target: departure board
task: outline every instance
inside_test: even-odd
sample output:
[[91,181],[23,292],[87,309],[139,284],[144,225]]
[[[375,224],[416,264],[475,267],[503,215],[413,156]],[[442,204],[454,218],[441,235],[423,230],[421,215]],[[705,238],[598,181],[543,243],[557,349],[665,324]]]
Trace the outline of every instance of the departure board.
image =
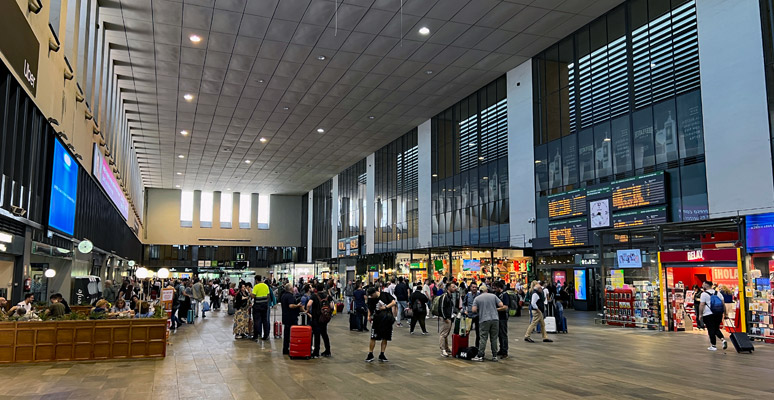
[[588,244],[588,223],[587,218],[578,218],[565,221],[561,221],[549,223],[549,233],[550,245],[553,247],[559,247],[582,246]]
[[661,206],[659,207],[651,208],[640,210],[627,211],[613,214],[613,224],[615,228],[621,228],[636,227],[640,226],[661,224],[667,222],[667,206]]
[[666,203],[666,197],[665,176],[663,171],[613,182],[611,185],[612,191],[612,207],[614,211],[662,204]]
[[548,197],[548,215],[550,220],[583,216],[587,214],[586,193],[585,189],[577,189],[572,191],[554,195]]

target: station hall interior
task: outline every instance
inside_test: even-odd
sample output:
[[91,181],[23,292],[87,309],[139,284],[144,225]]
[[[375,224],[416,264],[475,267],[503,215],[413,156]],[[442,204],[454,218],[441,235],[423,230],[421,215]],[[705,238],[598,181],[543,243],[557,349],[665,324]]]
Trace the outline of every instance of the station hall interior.
[[0,398],[321,398],[395,398],[394,386],[417,398],[501,398],[518,395],[572,398],[768,397],[773,392],[771,359],[774,347],[774,2],[761,0],[0,0],[0,373],[10,378]]

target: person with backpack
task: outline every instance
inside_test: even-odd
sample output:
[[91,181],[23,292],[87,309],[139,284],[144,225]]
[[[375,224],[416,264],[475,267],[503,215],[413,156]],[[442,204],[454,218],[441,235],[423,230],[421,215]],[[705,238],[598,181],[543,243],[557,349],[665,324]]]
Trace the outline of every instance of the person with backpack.
[[371,335],[369,347],[369,352],[365,361],[370,363],[375,359],[373,353],[375,347],[376,341],[381,341],[381,352],[378,358],[380,362],[389,362],[384,353],[388,342],[392,337],[393,325],[395,321],[392,310],[396,305],[397,302],[394,297],[385,291],[380,291],[376,287],[372,287],[367,290],[368,300],[368,319],[371,323]]
[[726,310],[724,304],[724,300],[721,294],[717,291],[713,289],[713,283],[710,281],[705,281],[702,286],[704,290],[700,297],[699,313],[701,316],[709,336],[711,345],[708,348],[709,351],[716,351],[716,338],[722,339],[722,347],[725,351],[727,347],[727,343],[720,329],[720,324],[726,315]]
[[401,322],[404,316],[404,312],[408,307],[409,300],[411,293],[408,284],[405,282],[403,277],[399,277],[398,282],[393,291],[393,294],[397,301],[398,306],[397,309],[397,327],[402,327],[403,326]]
[[[331,357],[330,343],[327,328],[332,316],[332,305],[330,297],[325,289],[324,284],[320,283],[317,287],[317,293],[310,294],[310,298],[307,304],[307,308],[310,318],[313,335],[313,347],[312,358],[327,357]],[[325,346],[325,351],[320,354],[320,341],[321,337]]]
[[422,293],[423,285],[417,285],[415,290],[409,298],[409,302],[412,312],[410,323],[410,334],[413,334],[418,321],[423,335],[427,335],[428,333],[426,329],[425,322],[427,310],[427,304],[430,300]]
[[436,297],[439,299],[434,301],[434,307],[437,300],[439,304],[437,308],[438,315],[442,322],[439,339],[439,344],[441,351],[441,355],[444,357],[449,357],[453,355],[449,345],[449,339],[452,329],[452,321],[459,309],[455,300],[455,294],[457,291],[457,286],[453,283],[447,283],[446,292]]
[[471,331],[475,331],[476,336],[475,347],[480,349],[480,330],[478,313],[472,311],[473,304],[475,299],[480,293],[477,285],[474,280],[469,286],[469,290],[463,299],[463,306],[462,311],[465,316],[471,319],[471,323],[467,333],[470,334]]

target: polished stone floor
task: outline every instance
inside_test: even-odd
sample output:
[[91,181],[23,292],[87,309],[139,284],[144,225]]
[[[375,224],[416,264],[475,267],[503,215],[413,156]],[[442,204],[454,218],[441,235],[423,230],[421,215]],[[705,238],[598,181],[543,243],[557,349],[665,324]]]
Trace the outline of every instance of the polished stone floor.
[[436,320],[428,320],[429,336],[408,336],[408,328],[397,328],[387,351],[390,363],[364,363],[369,338],[363,333],[349,332],[347,316],[335,316],[330,327],[333,358],[306,361],[285,359],[280,353],[282,341],[254,342],[234,339],[231,333],[231,318],[223,311],[208,313],[208,317],[192,326],[184,326],[171,336],[167,357],[162,360],[31,364],[0,367],[0,399],[133,399],[305,399],[309,398],[342,399],[395,399],[484,398],[501,399],[519,397],[554,399],[661,399],[682,397],[736,399],[748,398],[771,399],[774,392],[774,345],[757,344],[755,354],[737,354],[730,345],[727,351],[708,352],[706,336],[681,333],[666,333],[593,325],[593,313],[567,311],[570,333],[566,335],[550,335],[556,342],[530,344],[522,341],[527,318],[512,318],[510,325],[510,358],[497,363],[489,362],[479,363],[443,358],[439,355]]

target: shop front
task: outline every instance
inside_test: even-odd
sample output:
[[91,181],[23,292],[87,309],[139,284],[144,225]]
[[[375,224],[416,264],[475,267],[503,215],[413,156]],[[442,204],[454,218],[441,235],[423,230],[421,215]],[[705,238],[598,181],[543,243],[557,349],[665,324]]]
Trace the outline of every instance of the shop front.
[[547,284],[551,283],[556,286],[567,286],[570,294],[570,307],[580,311],[592,311],[597,309],[599,292],[600,260],[596,253],[585,252],[577,254],[543,255],[537,257],[536,279]]
[[768,343],[774,343],[774,213],[747,216],[745,233],[746,245],[748,256],[746,261],[749,268],[749,273],[745,289],[749,297],[748,334],[753,338],[764,340]]
[[10,303],[15,304],[22,300],[23,292],[29,291],[32,281],[29,279],[20,285],[18,281],[19,271],[23,270],[24,237],[4,230],[0,230],[0,297],[6,298]]

